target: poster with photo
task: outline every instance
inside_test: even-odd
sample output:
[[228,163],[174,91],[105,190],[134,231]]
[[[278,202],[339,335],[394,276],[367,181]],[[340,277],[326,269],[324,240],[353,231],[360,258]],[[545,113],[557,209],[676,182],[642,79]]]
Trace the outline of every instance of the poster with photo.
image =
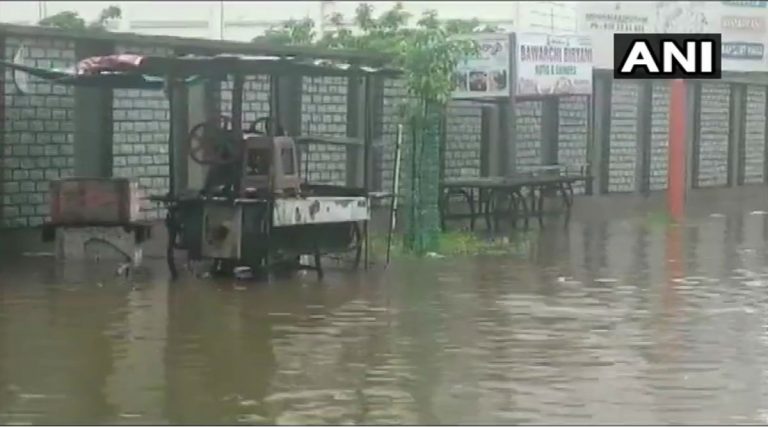
[[593,55],[590,37],[585,36],[521,33],[517,35],[516,60],[516,96],[571,95],[592,95],[592,79]]
[[496,97],[510,97],[510,34],[475,34],[465,37],[474,41],[478,48],[478,54],[464,59],[459,63],[453,77],[454,87],[454,97],[466,99]]

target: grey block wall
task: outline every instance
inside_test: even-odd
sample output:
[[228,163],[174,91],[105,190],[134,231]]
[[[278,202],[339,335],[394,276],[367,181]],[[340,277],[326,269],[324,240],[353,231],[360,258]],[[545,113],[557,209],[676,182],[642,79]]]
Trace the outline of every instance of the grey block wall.
[[638,135],[638,113],[639,83],[629,81],[623,82],[614,80],[612,89],[611,104],[611,117],[608,174],[608,192],[633,192],[636,188],[636,171]]
[[[269,116],[269,78],[266,74],[257,76],[247,76],[244,81],[243,102],[243,128],[246,129],[258,118]],[[220,107],[220,112],[225,115],[231,115],[231,108],[233,81],[231,77],[229,79],[221,82],[219,95]],[[259,130],[263,129],[260,125]]]
[[447,113],[445,159],[445,169],[444,174],[445,178],[464,177],[474,177],[480,175],[482,124],[482,111],[478,105],[465,102],[457,102],[449,105]]
[[[589,133],[588,125],[589,101],[589,97],[577,96],[561,98],[559,103],[558,126],[558,163],[570,166],[584,166],[587,162],[587,153]],[[584,183],[579,181],[574,187],[574,192],[579,194],[584,192]]]
[[722,186],[727,184],[728,176],[728,155],[730,108],[730,86],[726,84],[704,82],[701,87],[701,107],[700,116],[698,186],[703,187]]
[[542,103],[539,101],[521,101],[516,104],[517,113],[516,116],[516,155],[515,159],[517,171],[522,172],[533,166],[540,166],[542,163],[541,143],[542,139],[541,118],[542,112]]
[[[382,178],[383,191],[391,191],[393,183],[397,130],[399,122],[398,113],[398,107],[403,100],[407,96],[407,92],[404,80],[392,79],[385,79],[383,85],[382,110],[382,136],[381,140]],[[403,145],[405,146],[410,139],[409,135],[404,128]],[[405,164],[401,162],[400,169],[400,175],[401,183],[404,176]]]
[[[347,134],[346,120],[347,110],[347,79],[340,77],[306,77],[302,78],[302,122],[301,126],[303,134],[343,137]],[[344,185],[346,181],[346,147],[338,145],[320,144],[310,144],[303,161],[309,161],[308,165],[301,165],[308,168],[308,179],[316,183],[323,183]]]
[[668,153],[669,133],[669,85],[665,82],[661,81],[653,82],[652,91],[651,139],[650,162],[650,171],[649,182],[650,190],[662,190],[667,188]]
[[[169,187],[169,155],[168,151],[169,133],[169,101],[162,90],[151,90],[115,89],[113,95],[113,176],[131,178],[137,182],[144,196],[167,194]],[[173,53],[170,49],[158,47],[116,45],[115,53],[126,53],[164,56]],[[160,205],[145,201],[141,205],[141,218],[150,220],[162,218],[164,213]]]
[[761,183],[765,181],[764,172],[766,137],[766,88],[762,86],[747,86],[746,112],[745,123],[745,148],[744,171],[744,183]]
[[[4,132],[0,154],[0,227],[28,227],[42,224],[48,217],[48,181],[72,175],[74,163],[75,114],[74,89],[55,85],[29,76],[30,94],[21,94],[14,85],[11,70],[4,70]],[[168,190],[168,101],[162,91],[115,90],[113,100],[113,175],[134,178],[148,194],[161,194]],[[609,192],[635,191],[638,135],[638,82],[613,82],[610,140],[608,158]],[[722,83],[704,83],[702,90],[700,149],[698,155],[699,186],[714,186],[727,184],[730,86]],[[302,133],[335,136],[346,136],[347,85],[345,78],[305,78],[302,83]],[[481,111],[476,105],[451,104],[448,111],[445,162],[447,177],[479,175],[481,159]],[[747,91],[744,176],[747,183],[765,183],[766,117],[766,86],[752,85]],[[588,143],[588,106],[584,98],[562,98],[559,119],[559,159],[561,163],[585,163]],[[42,67],[68,68],[75,64],[75,41],[44,37],[38,38],[7,35],[3,58],[11,60],[21,44],[27,47],[26,64]],[[668,88],[664,82],[654,82],[651,126],[650,187],[653,191],[666,188],[668,129]],[[406,96],[404,81],[386,79],[384,85],[383,111],[378,120],[382,123],[381,164],[383,190],[391,189],[398,106]],[[541,163],[541,102],[521,101],[517,105],[516,160],[519,171]],[[346,150],[344,146],[314,144],[310,149],[308,159],[309,180],[342,184],[346,181]],[[249,77],[244,95],[244,121],[246,125],[269,112],[269,84],[267,76]],[[116,51],[162,55],[170,54],[172,49],[162,46],[128,46],[118,40]],[[222,113],[230,113],[231,82],[223,82],[218,95]],[[158,218],[163,214],[158,208],[147,205],[146,219]],[[406,131],[404,143],[404,160],[407,156],[410,137]],[[402,164],[401,174],[410,165]]]
[[[2,227],[24,227],[41,225],[49,215],[48,200],[48,181],[72,175],[74,163],[74,92],[71,87],[57,86],[28,75],[28,94],[22,94],[14,84],[13,71],[6,69],[3,83],[5,96],[4,143],[1,160],[2,164]],[[7,37],[4,55],[5,61],[12,61],[19,47],[24,46],[27,52],[23,62],[30,66],[65,68],[73,66],[75,61],[74,42],[47,38],[23,38]]]

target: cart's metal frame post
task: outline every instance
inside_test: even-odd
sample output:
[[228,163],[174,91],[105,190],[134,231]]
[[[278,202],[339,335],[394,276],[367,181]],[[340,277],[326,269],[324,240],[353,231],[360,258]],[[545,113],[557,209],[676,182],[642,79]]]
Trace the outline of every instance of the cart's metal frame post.
[[232,116],[232,129],[236,136],[237,137],[242,137],[243,112],[244,75],[239,71],[234,73],[233,77],[232,102],[231,106]]
[[172,137],[171,142],[172,146],[169,149],[169,157],[173,159],[173,166],[171,174],[173,184],[168,184],[173,190],[173,194],[178,194],[188,187],[188,162],[187,164],[188,153],[187,134],[189,126],[188,89],[184,83],[180,82],[174,78],[169,80],[169,104],[173,106],[171,109],[170,124]]
[[271,74],[269,77],[270,86],[269,84],[269,121],[271,125],[268,128],[268,134],[273,137],[277,135],[278,129],[278,124],[280,124],[280,112],[281,108],[280,95],[280,82],[282,79],[277,74]]
[[[365,135],[368,118],[366,114],[366,110],[367,102],[365,85],[367,80],[360,75],[350,75],[347,79],[347,96],[346,133],[348,137],[355,138],[364,139]],[[364,173],[366,156],[365,158],[364,147],[354,144],[350,144],[345,147],[346,151],[346,185],[352,187],[363,187],[365,183]]]

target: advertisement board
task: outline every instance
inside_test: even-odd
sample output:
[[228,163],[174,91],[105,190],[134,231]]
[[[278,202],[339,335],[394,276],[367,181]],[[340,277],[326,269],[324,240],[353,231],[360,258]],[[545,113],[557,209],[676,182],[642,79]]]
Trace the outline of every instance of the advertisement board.
[[603,2],[588,1],[577,3],[577,14],[579,21],[579,32],[589,36],[592,40],[595,67],[601,69],[613,69],[613,33],[722,33],[722,66],[724,71],[765,71],[768,67],[768,59],[765,54],[765,46],[768,41],[768,9],[765,1],[645,1]]
[[489,33],[487,34],[475,34],[464,37],[474,41],[478,48],[478,54],[460,61],[454,74],[454,97],[468,99],[476,98],[505,97],[510,96],[511,85],[510,54],[510,35],[501,33]]
[[555,35],[531,33],[518,33],[516,37],[516,96],[567,95],[592,95],[592,79],[593,57],[591,42],[589,37],[570,35]]
[[604,69],[613,69],[613,33],[641,33],[654,32],[654,21],[649,4],[654,2],[637,2],[583,1],[576,3],[577,15],[579,20],[578,33],[590,37],[593,49],[593,62],[595,68]]
[[724,71],[765,71],[768,66],[768,58],[766,58],[765,47],[768,40],[768,34],[766,30],[768,17],[768,10],[765,1],[725,1],[714,4],[718,7],[709,7],[716,11],[716,19],[714,23],[717,27],[716,30],[722,34],[722,66]]

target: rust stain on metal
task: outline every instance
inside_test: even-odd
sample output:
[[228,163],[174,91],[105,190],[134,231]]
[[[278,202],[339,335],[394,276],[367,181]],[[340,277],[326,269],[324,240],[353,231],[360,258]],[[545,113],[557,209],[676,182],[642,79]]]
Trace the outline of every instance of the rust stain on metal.
[[309,212],[310,218],[314,218],[316,213],[320,211],[320,202],[318,201],[314,201],[309,207]]
[[300,223],[302,218],[301,213],[299,207],[296,207],[295,212],[295,219],[296,223]]

